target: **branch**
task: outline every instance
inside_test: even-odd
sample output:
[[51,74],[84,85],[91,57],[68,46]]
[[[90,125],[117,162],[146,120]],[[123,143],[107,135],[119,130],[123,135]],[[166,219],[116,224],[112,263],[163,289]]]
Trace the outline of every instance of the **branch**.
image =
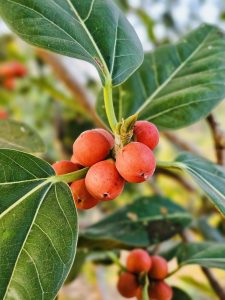
[[181,149],[188,152],[202,156],[202,154],[200,150],[197,147],[190,143],[188,143],[181,138],[174,134],[170,132],[163,132],[163,135],[171,142],[177,146]]
[[212,114],[210,114],[206,119],[211,130],[214,141],[215,148],[217,160],[218,164],[223,165],[225,165],[225,132],[222,131],[219,124],[217,122]]
[[[202,272],[204,273],[206,277],[212,288],[217,295],[220,300],[225,300],[225,291],[214,276],[210,269],[203,267],[201,267]],[[187,230],[181,234],[181,237],[184,243],[187,243],[191,241],[191,237],[189,235]]]
[[225,291],[220,285],[216,279],[211,271],[211,270],[208,269],[204,267],[201,267],[202,272],[204,273],[208,280],[208,281],[215,292],[218,296],[220,300],[225,300]]
[[196,190],[185,178],[178,175],[178,174],[167,169],[165,169],[161,167],[157,167],[155,174],[156,176],[161,175],[161,174],[172,178],[179,182],[180,184],[184,186],[187,190],[191,192],[195,192]]
[[75,101],[86,111],[87,115],[91,118],[95,125],[99,127],[106,128],[106,126],[101,120],[95,111],[95,109],[90,105],[89,100],[87,95],[80,85],[75,79],[75,78],[70,75],[67,69],[63,64],[57,57],[57,56],[51,53],[41,49],[37,49],[37,54],[43,61],[49,65],[50,65],[54,72],[57,76],[65,85],[71,92],[74,97]]

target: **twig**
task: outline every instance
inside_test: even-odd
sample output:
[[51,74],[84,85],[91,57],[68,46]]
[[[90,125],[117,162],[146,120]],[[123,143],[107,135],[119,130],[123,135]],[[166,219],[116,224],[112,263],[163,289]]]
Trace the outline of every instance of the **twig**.
[[163,132],[163,135],[170,141],[181,149],[185,151],[193,153],[198,155],[202,155],[201,151],[195,146],[192,144],[188,143],[181,138],[174,134],[170,132]]
[[[217,295],[220,300],[225,300],[225,291],[221,286],[217,280],[214,276],[210,269],[203,267],[201,267],[202,272],[204,273],[207,279],[214,291]],[[188,234],[188,230],[184,231],[183,232],[181,235],[182,240],[186,243],[191,242],[191,239],[189,235]]]
[[201,267],[202,271],[205,275],[207,277],[208,281],[218,296],[219,299],[221,300],[225,300],[225,291],[220,285],[217,281],[216,279],[210,270],[204,267]]
[[222,131],[219,124],[217,122],[212,114],[210,114],[206,119],[211,130],[214,141],[215,148],[217,160],[217,163],[221,165],[225,165],[225,132]]
[[78,104],[86,111],[88,116],[92,119],[95,124],[99,127],[105,128],[106,126],[105,125],[98,116],[94,108],[90,105],[89,100],[87,95],[81,87],[79,83],[75,80],[75,78],[71,76],[66,68],[62,63],[57,57],[57,56],[51,53],[41,49],[37,49],[37,55],[44,61],[49,65],[51,66],[54,72],[58,77],[67,87],[71,92]]

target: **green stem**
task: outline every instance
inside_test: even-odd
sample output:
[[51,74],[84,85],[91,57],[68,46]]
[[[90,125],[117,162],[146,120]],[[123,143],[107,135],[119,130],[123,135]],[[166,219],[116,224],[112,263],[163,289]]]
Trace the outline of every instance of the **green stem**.
[[104,98],[106,113],[110,126],[113,132],[115,132],[115,129],[117,124],[117,120],[114,109],[113,101],[112,90],[112,86],[111,81],[109,82],[107,82],[104,88]]
[[121,263],[117,256],[116,256],[114,252],[110,251],[109,253],[108,251],[108,256],[121,270],[125,272],[126,270],[126,269]]
[[181,163],[177,162],[171,162],[157,161],[157,166],[160,167],[168,169],[182,169],[186,167]]
[[142,300],[149,300],[148,290],[149,286],[149,283],[148,276],[146,273],[145,278],[145,284],[142,291]]
[[169,273],[166,278],[168,278],[172,276],[176,273],[181,269],[181,265],[179,265],[176,269]]
[[80,179],[83,179],[87,173],[89,168],[85,168],[81,169],[81,170],[70,173],[63,175],[62,175],[51,177],[51,180],[49,181],[56,182],[64,182],[68,183],[73,182]]

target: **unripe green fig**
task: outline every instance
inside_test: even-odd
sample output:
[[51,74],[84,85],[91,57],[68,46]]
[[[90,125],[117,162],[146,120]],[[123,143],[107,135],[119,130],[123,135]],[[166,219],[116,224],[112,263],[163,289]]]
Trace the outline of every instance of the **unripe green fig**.
[[147,121],[138,121],[135,123],[134,130],[134,140],[141,143],[145,144],[147,146],[152,150],[158,145],[159,141],[159,132],[157,128],[154,124]]
[[150,270],[152,263],[151,258],[148,253],[148,252],[142,249],[133,249],[129,254],[127,258],[126,266],[128,271],[134,273],[148,272]]
[[137,291],[139,287],[137,279],[135,275],[131,273],[127,272],[125,272],[121,274],[118,281],[117,288],[119,292],[123,297],[127,298],[131,298],[136,296]]
[[110,143],[106,137],[103,134],[96,130],[89,130],[84,132],[78,137],[74,143],[73,147],[73,151],[74,157],[82,166],[89,167],[100,161],[104,160],[108,155],[111,149],[111,147]]
[[141,143],[136,142],[132,142],[124,147],[117,153],[116,162],[116,167],[120,174],[125,180],[129,182],[138,183],[146,181],[150,176],[152,176],[155,170],[156,164],[155,158],[152,151],[145,145]]
[[119,196],[122,193],[125,183],[124,179],[120,176],[115,166],[115,162],[112,159],[99,162],[94,165],[89,169],[85,179],[87,189],[92,196],[103,201],[112,200]]
[[82,210],[86,210],[92,208],[98,204],[98,199],[96,199],[87,191],[85,183],[85,179],[81,179],[72,183],[70,187],[72,192],[74,201],[77,208]]

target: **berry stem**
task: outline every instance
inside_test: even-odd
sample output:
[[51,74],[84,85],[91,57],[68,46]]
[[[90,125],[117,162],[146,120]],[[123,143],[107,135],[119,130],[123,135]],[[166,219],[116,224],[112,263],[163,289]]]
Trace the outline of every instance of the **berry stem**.
[[125,272],[126,270],[126,269],[121,263],[117,256],[116,256],[114,252],[111,251],[107,253],[109,258],[117,265],[120,269],[121,270]]
[[116,128],[117,123],[117,119],[115,113],[113,102],[112,90],[112,86],[111,81],[108,81],[105,86],[104,89],[104,100],[106,112],[107,117],[111,128],[114,133]]
[[145,282],[142,292],[142,300],[149,300],[148,290],[149,286],[149,283],[148,276],[149,275],[145,274]]
[[70,183],[80,179],[83,179],[87,173],[87,172],[89,168],[83,168],[83,169],[70,173],[63,175],[62,175],[51,177],[51,181],[54,182],[63,182]]

